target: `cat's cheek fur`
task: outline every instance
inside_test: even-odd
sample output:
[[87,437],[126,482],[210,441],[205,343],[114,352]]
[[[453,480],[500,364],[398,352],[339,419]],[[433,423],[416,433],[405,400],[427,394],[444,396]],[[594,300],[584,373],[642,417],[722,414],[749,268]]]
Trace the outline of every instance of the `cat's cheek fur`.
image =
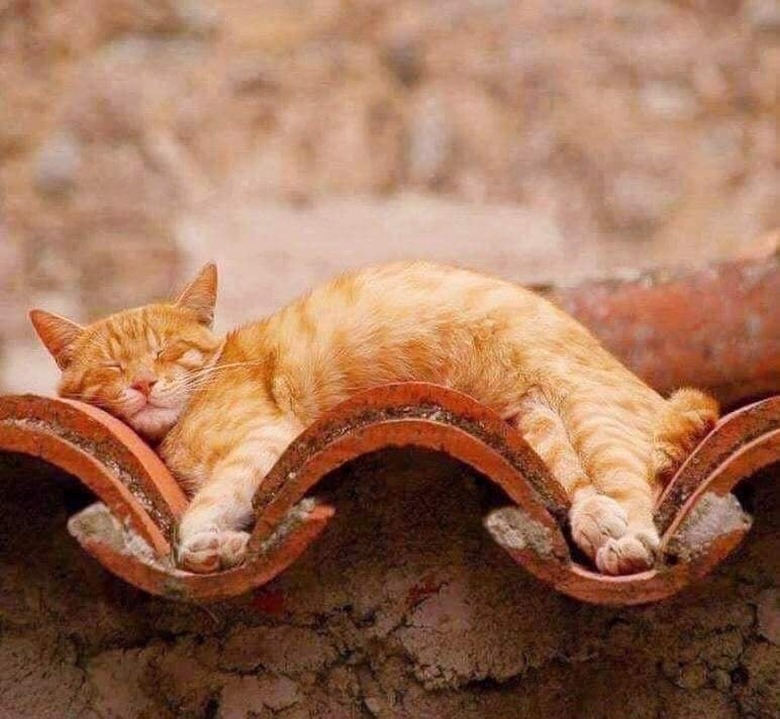
[[148,405],[127,419],[128,423],[140,434],[146,438],[156,442],[161,440],[177,422],[181,412],[180,408],[173,408],[153,407]]
[[116,402],[118,410],[126,417],[131,418],[147,404],[146,398],[140,391],[127,387],[122,390]]

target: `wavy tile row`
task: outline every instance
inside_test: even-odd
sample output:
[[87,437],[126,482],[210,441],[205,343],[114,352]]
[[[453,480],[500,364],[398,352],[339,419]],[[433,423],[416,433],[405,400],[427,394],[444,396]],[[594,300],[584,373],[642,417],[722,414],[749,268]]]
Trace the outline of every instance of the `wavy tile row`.
[[[489,408],[458,392],[421,382],[382,386],[349,399],[310,427],[289,447],[263,483],[254,499],[256,518],[246,562],[237,568],[211,575],[193,575],[177,569],[171,562],[171,536],[188,499],[157,456],[130,428],[99,409],[77,402],[28,395],[0,397],[0,450],[39,457],[78,478],[100,500],[71,518],[68,530],[106,569],[147,592],[183,600],[204,601],[236,596],[269,582],[297,559],[325,528],[338,509],[317,499],[318,483],[334,470],[363,455],[386,448],[422,448],[444,453],[466,465],[501,489],[507,503],[484,518],[485,530],[519,565],[556,590],[585,601],[609,604],[636,604],[664,599],[702,577],[733,551],[749,531],[751,522],[732,492],[739,483],[780,460],[780,395],[747,404],[725,416],[671,480],[655,509],[663,539],[658,564],[653,570],[626,577],[607,577],[594,572],[573,557],[563,531],[568,503],[562,489],[523,438]],[[688,382],[704,385],[730,403],[744,402],[747,397],[780,391],[780,266],[776,253],[766,257],[731,263],[677,277],[587,286],[555,296],[588,324],[633,367],[661,389]],[[656,339],[642,350],[636,337]]]

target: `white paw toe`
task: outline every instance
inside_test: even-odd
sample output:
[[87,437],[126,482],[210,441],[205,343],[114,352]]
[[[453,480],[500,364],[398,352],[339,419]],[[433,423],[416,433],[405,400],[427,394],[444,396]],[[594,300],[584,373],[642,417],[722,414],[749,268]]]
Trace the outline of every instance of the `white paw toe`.
[[249,533],[242,531],[226,531],[222,533],[222,541],[220,551],[221,565],[223,569],[231,568],[240,564],[244,561],[249,537]]

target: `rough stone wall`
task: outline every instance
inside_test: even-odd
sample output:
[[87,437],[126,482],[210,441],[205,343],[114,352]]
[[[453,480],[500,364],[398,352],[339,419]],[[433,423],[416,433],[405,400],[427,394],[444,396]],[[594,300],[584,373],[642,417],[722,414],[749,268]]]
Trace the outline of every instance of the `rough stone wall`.
[[51,362],[39,348],[24,314],[37,305],[84,320],[170,292],[186,263],[214,258],[238,269],[225,280],[253,283],[253,293],[235,292],[235,307],[242,312],[273,309],[294,290],[357,261],[368,262],[412,254],[457,261],[525,281],[608,271],[620,265],[698,263],[729,253],[745,241],[780,224],[777,133],[780,14],[776,0],[722,0],[718,2],[531,0],[370,0],[111,0],[10,0],[0,3],[0,389],[51,391]]
[[323,490],[340,510],[331,527],[297,564],[265,588],[243,599],[202,607],[182,605],[148,597],[113,578],[83,553],[65,532],[66,516],[91,499],[71,479],[29,459],[6,455],[0,461],[0,714],[4,719],[83,717],[164,719],[168,718],[319,717],[518,717],[670,719],[775,719],[780,701],[780,473],[777,467],[745,494],[757,511],[757,523],[744,546],[710,577],[680,597],[653,606],[617,609],[585,605],[551,592],[522,571],[487,537],[479,517],[502,500],[484,479],[433,453],[394,451],[366,457],[331,477]]

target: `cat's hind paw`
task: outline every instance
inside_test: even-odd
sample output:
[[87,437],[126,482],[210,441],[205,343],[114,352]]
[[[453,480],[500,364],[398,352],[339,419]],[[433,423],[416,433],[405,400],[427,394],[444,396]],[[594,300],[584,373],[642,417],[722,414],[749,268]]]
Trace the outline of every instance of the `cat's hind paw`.
[[620,504],[608,496],[597,494],[590,494],[585,496],[575,497],[570,510],[569,515],[572,537],[577,546],[590,558],[595,561],[598,551],[609,542],[620,538],[627,533],[628,525],[627,514]]
[[177,550],[177,564],[181,568],[194,573],[204,574],[232,568],[242,563],[245,557],[249,533],[241,531],[225,530],[208,530],[195,533],[183,540]]
[[625,575],[637,573],[651,568],[654,564],[660,542],[657,532],[653,530],[627,534],[619,538],[608,540],[596,553],[595,562],[598,569],[601,573],[611,575]]

